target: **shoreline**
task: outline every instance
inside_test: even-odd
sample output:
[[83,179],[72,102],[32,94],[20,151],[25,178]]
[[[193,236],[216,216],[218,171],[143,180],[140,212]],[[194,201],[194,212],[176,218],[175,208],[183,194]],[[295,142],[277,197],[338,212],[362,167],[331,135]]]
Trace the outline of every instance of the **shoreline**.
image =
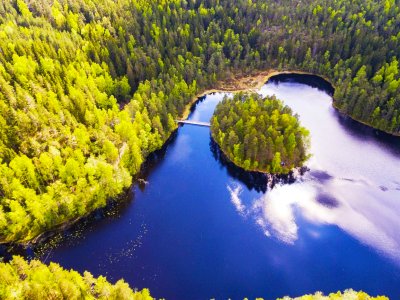
[[[287,74],[316,76],[324,80],[332,86],[333,90],[335,90],[335,85],[327,77],[320,75],[314,73],[296,70],[286,70],[280,71],[273,69],[269,69],[271,70],[255,72],[254,74],[234,77],[217,83],[217,87],[204,90],[195,95],[186,106],[181,118],[182,120],[186,120],[188,117],[194,104],[200,100],[200,98],[209,94],[222,92],[231,93],[235,93],[243,91],[257,91],[273,77],[279,75]],[[332,94],[332,107],[343,115],[373,130],[395,137],[400,137],[400,133],[394,133],[377,128],[342,111],[335,103],[335,100]]]
[[[29,240],[24,240],[9,242],[0,242],[0,247],[10,248],[15,247],[21,249],[27,249],[31,247],[35,248],[37,246],[41,244],[54,236],[72,228],[80,222],[86,221],[90,221],[94,217],[97,212],[108,209],[109,208],[116,204],[122,203],[130,195],[131,191],[131,187],[138,181],[134,178],[131,186],[123,190],[121,194],[120,194],[114,198],[109,199],[104,207],[99,207],[93,210],[88,212],[81,216],[78,216],[70,220],[57,224],[52,228],[41,233]],[[0,254],[2,253],[0,248]]]
[[328,83],[335,89],[335,87],[329,79],[323,76],[308,72],[296,70],[286,70],[280,71],[273,69],[268,70],[255,72],[254,74],[240,76],[234,76],[226,80],[221,81],[216,83],[216,87],[204,90],[195,95],[191,100],[186,106],[181,118],[182,120],[186,120],[190,113],[192,107],[200,98],[205,96],[209,94],[222,92],[231,93],[235,93],[245,91],[253,91],[255,92],[262,88],[262,86],[268,82],[270,78],[279,75],[286,74],[309,75],[319,77],[326,81]]
[[343,115],[358,123],[367,127],[372,130],[385,134],[392,137],[400,137],[400,133],[394,133],[390,132],[377,128],[376,128],[365,122],[356,118],[355,118],[344,112],[336,105],[334,100],[332,103],[333,108],[335,109]]
[[[187,119],[191,111],[192,106],[202,97],[212,93],[223,92],[233,93],[243,91],[257,91],[272,77],[281,74],[300,74],[319,76],[314,74],[301,71],[280,71],[272,69],[264,71],[259,71],[249,75],[240,74],[237,76],[233,76],[230,78],[216,83],[216,87],[204,90],[195,95],[186,106],[181,118],[183,120]],[[90,211],[85,214],[59,224],[58,224],[52,228],[41,233],[29,240],[22,240],[11,242],[4,242],[0,241],[0,245],[8,247],[9,246],[22,246],[23,248],[27,248],[31,246],[35,246],[47,240],[56,234],[64,231],[72,227],[77,223],[90,217],[97,209],[95,210]],[[121,193],[117,198],[108,200],[106,206],[98,208],[98,209],[102,209],[106,208],[120,197],[123,197],[127,193],[126,191]],[[168,142],[170,138],[178,128],[178,125],[177,127],[164,142],[162,147],[164,147]],[[131,187],[136,181],[134,175]],[[129,192],[130,188],[127,189]]]
[[288,173],[276,173],[266,172],[262,170],[256,169],[248,169],[248,170],[237,164],[232,160],[230,159],[228,155],[217,142],[210,129],[211,136],[214,142],[218,147],[221,152],[229,162],[235,166],[235,167],[247,172],[262,174],[269,177],[269,176],[272,178],[277,177],[275,178],[284,177],[288,177],[292,175],[293,175],[296,170],[299,171],[304,167],[308,168],[304,165],[295,167],[291,169],[290,169]]

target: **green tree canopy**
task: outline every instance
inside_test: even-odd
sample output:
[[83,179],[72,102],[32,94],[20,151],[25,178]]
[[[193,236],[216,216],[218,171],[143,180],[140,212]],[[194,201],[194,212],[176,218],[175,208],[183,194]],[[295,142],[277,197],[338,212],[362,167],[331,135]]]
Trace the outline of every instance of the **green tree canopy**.
[[309,133],[305,128],[301,127],[297,116],[293,114],[291,109],[273,96],[263,98],[258,94],[238,93],[231,99],[225,97],[217,106],[211,121],[211,132],[214,139],[229,159],[239,166],[247,170],[278,174],[286,174],[296,167],[301,167],[308,158]]
[[93,277],[88,271],[82,275],[75,271],[69,271],[64,269],[54,262],[46,265],[36,260],[32,260],[28,262],[16,255],[10,263],[0,263],[0,299],[30,299],[34,300],[45,299],[92,299],[149,300],[153,299],[147,289],[140,291],[133,291],[126,282],[120,280],[113,284],[109,283],[106,278],[101,276],[97,278]]
[[[149,153],[161,147],[177,127],[174,121],[181,116],[197,93],[215,87],[235,74],[242,76],[267,70],[297,70],[322,75],[335,85],[334,105],[345,114],[381,130],[400,135],[400,75],[398,62],[400,58],[400,8],[395,1],[377,1],[323,0],[288,3],[261,0],[243,1],[211,0],[202,1],[160,0],[60,0],[54,1],[32,0],[9,0],[0,3],[0,191],[0,243],[29,241],[46,231],[80,217],[102,206],[129,186]],[[261,139],[250,134],[244,143],[252,149],[259,145],[274,145],[281,150],[268,153],[277,173],[280,162],[286,164],[283,149],[290,154],[298,149],[296,137]],[[237,145],[232,148],[236,157],[242,157],[245,151],[236,141],[240,136],[236,133],[227,135],[226,140]],[[254,161],[262,154],[254,150],[243,163],[246,168],[255,168]],[[239,132],[247,129],[238,124]]]

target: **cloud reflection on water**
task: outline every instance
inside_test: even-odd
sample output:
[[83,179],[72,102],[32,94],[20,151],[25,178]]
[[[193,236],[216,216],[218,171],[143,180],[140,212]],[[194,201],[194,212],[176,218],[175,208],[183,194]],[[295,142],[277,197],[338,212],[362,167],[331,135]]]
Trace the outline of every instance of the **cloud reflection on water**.
[[236,187],[232,187],[228,185],[227,188],[231,196],[231,201],[233,205],[234,205],[236,209],[240,214],[244,214],[246,208],[239,197],[242,191],[242,187],[239,185],[234,186]]
[[281,184],[263,194],[246,207],[240,197],[240,193],[235,193],[239,188],[228,188],[232,198],[237,196],[236,203],[241,203],[241,213],[251,216],[267,236],[272,236],[287,244],[294,244],[299,238],[299,226],[296,220],[296,214],[300,213],[302,217],[311,223],[319,225],[332,225],[337,226],[364,244],[372,247],[379,252],[386,254],[400,263],[400,233],[395,229],[400,227],[400,221],[394,210],[390,206],[387,200],[399,194],[395,189],[384,193],[379,187],[371,186],[364,180],[349,180],[324,176],[322,182],[316,177],[308,173],[302,180],[292,184]]
[[179,140],[177,140],[176,145],[180,150],[178,154],[177,150],[176,152],[172,152],[169,158],[173,163],[184,163],[189,159],[191,154],[193,150],[191,146],[190,135],[186,134],[181,134],[181,136]]
[[[227,169],[230,176],[243,187],[243,193],[236,194],[235,203],[242,203],[241,214],[255,221],[262,229],[265,234],[288,244],[294,244],[306,234],[316,238],[325,236],[326,232],[322,226],[336,226],[344,232],[360,242],[393,259],[400,265],[400,182],[399,175],[400,163],[399,156],[400,142],[398,138],[389,137],[356,123],[341,115],[332,106],[333,99],[328,94],[306,85],[292,82],[271,82],[263,87],[259,92],[264,95],[275,95],[288,105],[299,115],[302,125],[309,129],[311,134],[311,159],[306,163],[310,171],[292,184],[280,182],[271,190],[263,176],[251,177],[226,163],[218,155],[214,155]],[[247,198],[247,192],[257,191],[258,199]],[[309,231],[304,221],[320,226]],[[231,195],[237,188],[230,188]]]

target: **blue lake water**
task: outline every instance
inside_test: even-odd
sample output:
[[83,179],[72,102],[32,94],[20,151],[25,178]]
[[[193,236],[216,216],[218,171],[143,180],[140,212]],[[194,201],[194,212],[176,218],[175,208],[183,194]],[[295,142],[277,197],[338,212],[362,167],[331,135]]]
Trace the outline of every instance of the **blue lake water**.
[[[326,293],[352,288],[374,294],[385,294],[394,299],[400,299],[400,139],[385,136],[341,116],[332,106],[332,98],[325,92],[307,84],[284,80],[266,83],[259,92],[265,95],[275,94],[300,115],[301,124],[311,131],[311,158],[307,165],[311,169],[292,183],[278,183],[272,188],[266,184],[266,177],[242,172],[225,161],[211,140],[209,128],[190,125],[181,126],[164,150],[152,156],[141,176],[148,183],[133,186],[128,200],[99,214],[97,219],[76,226],[65,233],[62,238],[55,237],[34,254],[44,261],[53,261],[82,272],[86,269],[96,276],[102,274],[112,281],[123,278],[133,287],[150,289],[153,297],[171,299],[236,299],[260,297],[271,299],[287,295],[296,296],[321,290]],[[198,103],[190,116],[192,120],[209,121],[216,104],[223,98],[224,94],[218,93],[206,97]]]

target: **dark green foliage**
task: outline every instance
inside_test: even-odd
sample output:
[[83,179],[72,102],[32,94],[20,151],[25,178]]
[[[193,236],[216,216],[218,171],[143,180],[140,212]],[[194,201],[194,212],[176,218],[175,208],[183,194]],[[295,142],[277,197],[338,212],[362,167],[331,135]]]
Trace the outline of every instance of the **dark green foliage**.
[[232,162],[247,170],[278,174],[288,174],[293,168],[300,167],[307,158],[308,140],[309,132],[299,124],[298,117],[294,116],[291,109],[273,96],[264,98],[260,94],[255,94],[237,93],[232,100],[226,97],[218,104],[211,122],[211,132],[214,139]]

